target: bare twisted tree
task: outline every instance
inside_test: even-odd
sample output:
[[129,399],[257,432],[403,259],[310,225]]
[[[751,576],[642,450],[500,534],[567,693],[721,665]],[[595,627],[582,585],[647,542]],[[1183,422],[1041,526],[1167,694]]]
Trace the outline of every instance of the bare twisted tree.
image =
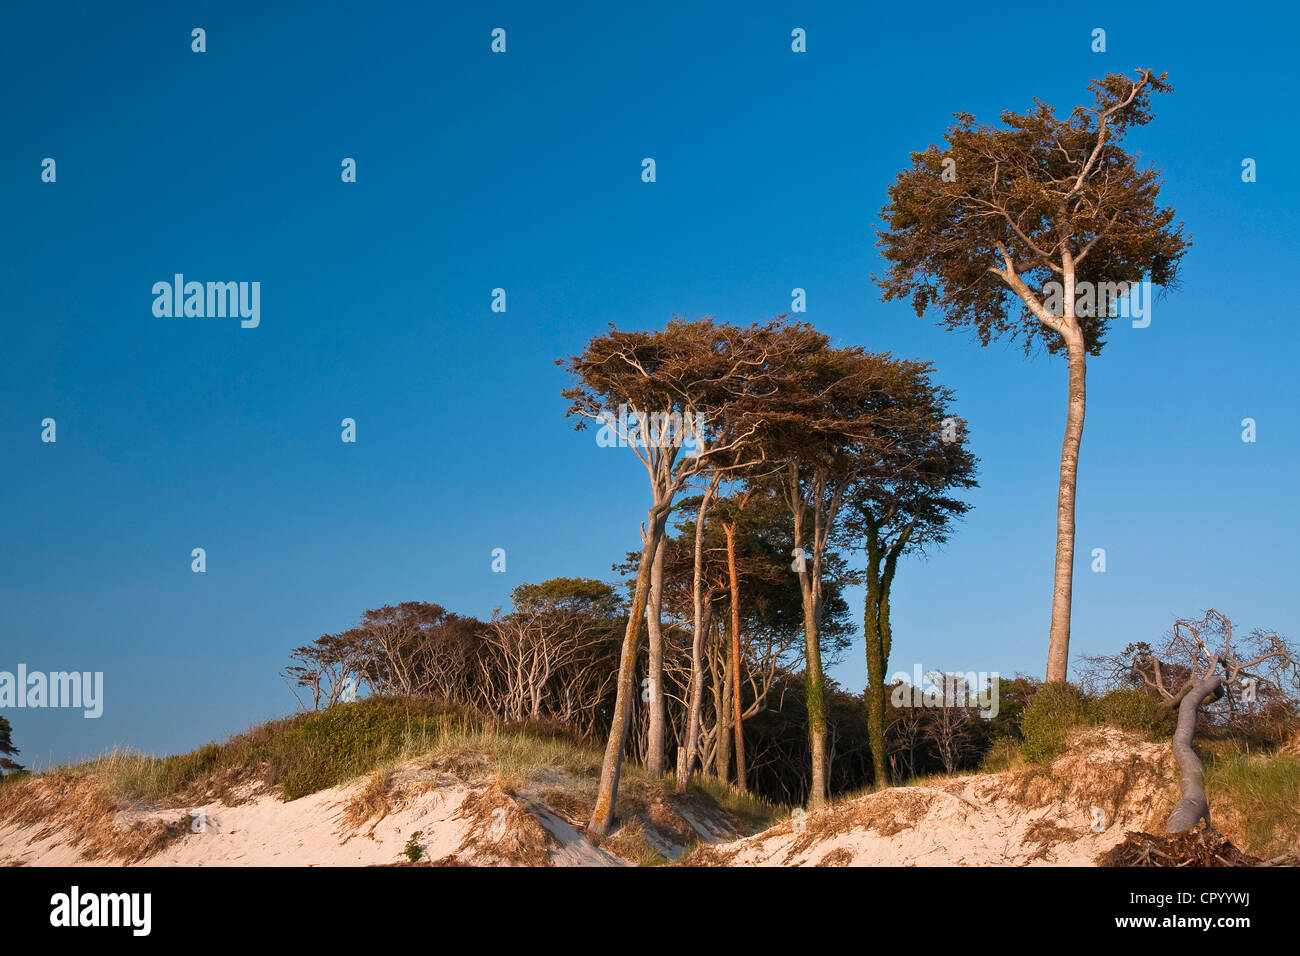
[[1261,686],[1300,690],[1300,659],[1295,648],[1278,634],[1256,629],[1234,645],[1233,624],[1223,613],[1210,608],[1200,620],[1179,619],[1160,654],[1145,652],[1135,655],[1131,665],[1133,674],[1149,687],[1153,688],[1178,715],[1173,738],[1173,753],[1179,769],[1181,795],[1165,825],[1168,833],[1192,831],[1203,819],[1210,826],[1210,811],[1204,783],[1204,768],[1192,746],[1200,710],[1235,692],[1244,691],[1253,699]]

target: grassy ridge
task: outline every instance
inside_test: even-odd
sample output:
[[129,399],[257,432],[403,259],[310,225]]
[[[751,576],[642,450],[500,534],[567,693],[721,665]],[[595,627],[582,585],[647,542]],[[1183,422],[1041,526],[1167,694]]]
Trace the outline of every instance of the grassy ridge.
[[225,775],[231,784],[256,779],[279,789],[284,800],[292,800],[334,786],[408,757],[463,752],[486,753],[504,777],[526,777],[540,767],[557,766],[585,772],[598,758],[591,749],[546,729],[511,728],[425,700],[401,698],[370,698],[273,721],[237,735],[222,743],[211,743],[192,752],[159,758],[122,750],[74,767],[74,771],[96,773],[125,798],[153,805],[183,802]]

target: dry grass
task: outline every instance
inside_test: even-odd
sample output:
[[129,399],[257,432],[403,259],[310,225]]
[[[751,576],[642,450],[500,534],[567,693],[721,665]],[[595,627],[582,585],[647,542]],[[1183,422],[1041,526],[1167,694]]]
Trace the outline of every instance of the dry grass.
[[488,761],[506,786],[516,786],[552,768],[586,774],[599,767],[600,753],[594,747],[578,743],[552,731],[505,725],[420,699],[372,698],[266,723],[219,744],[213,743],[186,754],[158,758],[122,749],[69,769],[92,773],[108,781],[108,786],[128,799],[156,806],[189,807],[215,799],[238,803],[263,788],[275,788],[287,801],[338,785],[378,769],[395,767],[426,755]]
[[[271,790],[284,800],[360,778],[341,804],[339,836],[374,836],[379,823],[431,789],[453,783],[475,789],[460,811],[473,830],[458,855],[513,864],[546,864],[553,839],[526,805],[538,798],[581,832],[594,804],[602,752],[554,733],[463,719],[437,711],[425,702],[374,700],[271,723],[190,753],[161,759],[119,750],[79,766],[42,775],[25,775],[0,783],[0,817],[80,847],[86,855],[141,860],[187,832],[189,809],[218,801],[233,806]],[[638,863],[659,863],[676,858],[703,840],[728,839],[758,830],[782,811],[780,807],[707,778],[697,778],[685,795],[674,792],[672,778],[651,782],[639,766],[628,764],[621,782],[617,811],[622,826],[610,849]],[[123,816],[165,807],[184,809],[185,814],[124,825]]]
[[341,830],[354,834],[369,821],[370,825],[365,835],[373,837],[374,827],[396,808],[393,790],[393,774],[387,771],[377,771],[369,776],[361,787],[349,797],[341,809],[340,818]]
[[120,804],[115,795],[96,777],[65,771],[54,771],[0,789],[0,821],[20,827],[36,828],[31,841],[57,838],[57,842],[75,847],[85,860],[136,862],[157,853],[189,830],[191,821],[188,813],[172,819],[152,819],[119,826]]
[[601,847],[611,853],[638,866],[657,866],[667,862],[666,857],[652,845],[646,835],[646,828],[640,819],[633,818],[624,823],[619,829],[601,841]]
[[473,853],[477,863],[485,857],[494,858],[507,866],[550,866],[551,862],[548,848],[557,844],[556,840],[527,808],[511,794],[496,786],[488,786],[467,796],[457,813],[457,817],[471,822],[471,830],[458,849],[459,853]]
[[846,867],[851,865],[853,861],[853,854],[848,850],[844,848],[837,848],[827,853],[815,866],[818,867]]
[[707,797],[709,803],[725,811],[729,818],[735,822],[741,832],[747,835],[765,830],[778,821],[789,816],[792,808],[769,800],[738,788],[715,777],[697,774],[691,777],[688,792]]

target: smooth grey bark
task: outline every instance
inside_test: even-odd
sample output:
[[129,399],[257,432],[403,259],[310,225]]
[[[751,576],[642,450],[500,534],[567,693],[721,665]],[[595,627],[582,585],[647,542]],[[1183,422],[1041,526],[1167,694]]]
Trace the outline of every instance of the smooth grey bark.
[[1066,681],[1071,624],[1072,588],[1075,536],[1075,506],[1079,455],[1084,422],[1086,398],[1085,394],[1086,360],[1081,343],[1070,346],[1069,369],[1069,396],[1066,427],[1062,447],[1058,493],[1057,536],[1054,574],[1053,597],[1046,678],[1048,682]]
[[1075,532],[1075,509],[1078,463],[1086,406],[1086,343],[1075,312],[1076,260],[1068,250],[1062,253],[1063,301],[1063,316],[1054,316],[1034,294],[1016,272],[1007,251],[1002,249],[1006,270],[994,270],[1014,291],[1038,320],[1061,336],[1067,347],[1068,369],[1068,390],[1066,425],[1063,437],[1058,486],[1057,537],[1054,565],[1053,597],[1049,638],[1049,648],[1045,678],[1047,682],[1063,682],[1067,680]]
[[711,625],[711,607],[706,603],[697,633],[693,636],[691,689],[688,699],[687,727],[683,745],[678,752],[677,771],[677,789],[680,793],[685,791],[700,759],[704,694],[704,655],[708,632]]
[[693,771],[699,744],[703,705],[704,677],[704,659],[711,606],[706,611],[703,592],[704,538],[708,506],[719,485],[720,476],[715,476],[702,497],[695,530],[693,580],[693,626],[692,661],[686,732],[683,747],[679,750],[677,765],[677,791],[685,791]]
[[1204,785],[1204,768],[1192,746],[1197,716],[1202,704],[1215,702],[1223,693],[1221,676],[1216,668],[1208,675],[1190,684],[1178,706],[1178,716],[1173,738],[1172,750],[1180,773],[1180,798],[1167,820],[1166,831],[1170,833],[1182,833],[1194,829],[1202,819],[1210,826],[1210,811]]
[[648,685],[642,697],[648,696],[648,736],[645,769],[649,779],[657,780],[663,777],[665,754],[665,706],[662,686],[664,653],[661,620],[661,611],[663,588],[663,570],[666,547],[666,534],[658,543],[652,563],[646,609],[646,619],[648,638]]
[[615,799],[621,774],[622,757],[630,730],[634,696],[637,692],[635,679],[640,630],[645,611],[651,568],[671,507],[670,500],[657,503],[648,510],[647,532],[638,568],[633,600],[621,650],[614,713],[602,765],[601,779],[592,815],[587,828],[588,835],[599,838],[609,833],[614,821]]
[[1054,570],[1053,595],[1046,676],[1046,682],[1063,682],[1067,679],[1072,603],[1072,582],[1074,558],[1076,494],[1079,456],[1086,408],[1086,345],[1075,315],[1075,276],[1074,261],[1068,252],[1063,256],[1064,278],[1064,314],[1063,325],[1068,357],[1068,393],[1066,425],[1063,437],[1058,486],[1057,537]]
[[[811,483],[811,507],[813,518],[813,547],[798,573],[804,622],[806,671],[805,676],[805,697],[808,716],[811,769],[809,809],[817,809],[826,805],[828,799],[829,769],[827,753],[828,722],[825,695],[825,679],[820,653],[820,626],[823,610],[822,563],[827,540],[843,498],[843,487],[836,487],[829,502],[824,501],[826,475],[818,472]],[[798,462],[790,461],[787,491],[792,515],[795,546],[803,540],[805,517],[808,504],[800,493]]]

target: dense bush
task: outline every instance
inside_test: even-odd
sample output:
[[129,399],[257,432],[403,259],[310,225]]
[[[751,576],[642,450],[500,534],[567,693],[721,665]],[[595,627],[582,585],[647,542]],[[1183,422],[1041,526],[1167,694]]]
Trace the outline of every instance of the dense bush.
[[1168,740],[1173,732],[1177,714],[1162,701],[1140,688],[1125,688],[1113,690],[1099,697],[1092,697],[1072,683],[1042,684],[1029,698],[1020,720],[1020,731],[1023,738],[1022,755],[1031,762],[1043,762],[1066,750],[1066,735],[1071,728],[1082,725],[1111,725],[1151,740]]
[[1050,759],[1065,750],[1067,733],[1073,727],[1090,722],[1088,699],[1077,686],[1064,682],[1052,682],[1041,685],[1028,700],[1021,719],[1020,728],[1024,740],[1022,751],[1024,758],[1032,762],[1042,762]]
[[1167,739],[1171,737],[1176,719],[1176,712],[1166,704],[1142,689],[1116,689],[1088,702],[1087,707],[1091,722],[1116,726],[1154,740]]

